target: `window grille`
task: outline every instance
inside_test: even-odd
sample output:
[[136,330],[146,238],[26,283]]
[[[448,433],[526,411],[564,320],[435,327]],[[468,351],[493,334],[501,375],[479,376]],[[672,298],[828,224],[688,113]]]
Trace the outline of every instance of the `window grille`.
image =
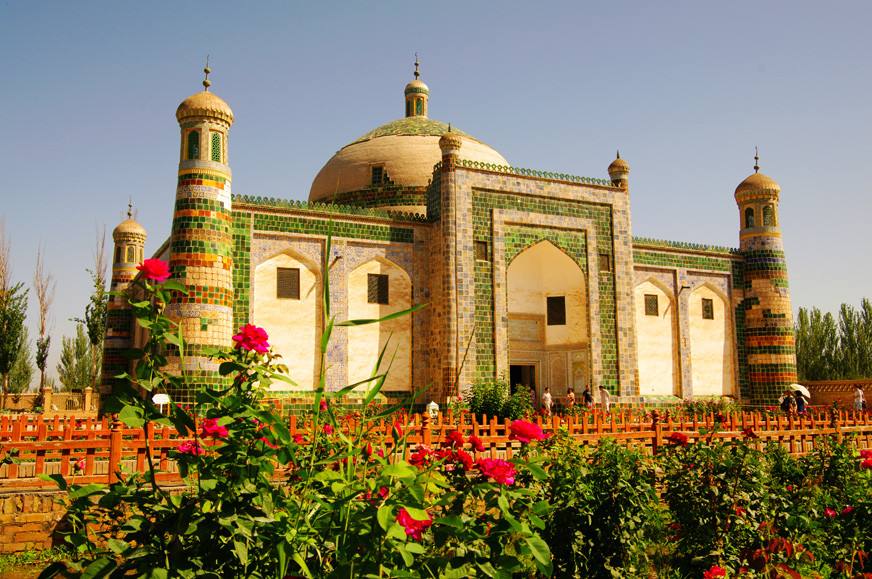
[[547,326],[566,325],[566,313],[565,296],[547,296]]
[[277,268],[276,278],[277,282],[276,289],[276,297],[280,299],[291,299],[300,300],[300,268]]

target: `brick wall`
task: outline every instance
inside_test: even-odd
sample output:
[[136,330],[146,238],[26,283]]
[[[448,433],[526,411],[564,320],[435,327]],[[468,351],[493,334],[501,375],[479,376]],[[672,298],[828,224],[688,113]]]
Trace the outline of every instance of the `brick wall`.
[[16,553],[33,549],[37,550],[49,548],[53,546],[55,528],[64,515],[65,507],[57,501],[65,494],[58,491],[28,491],[26,492],[12,492],[0,494],[0,554]]

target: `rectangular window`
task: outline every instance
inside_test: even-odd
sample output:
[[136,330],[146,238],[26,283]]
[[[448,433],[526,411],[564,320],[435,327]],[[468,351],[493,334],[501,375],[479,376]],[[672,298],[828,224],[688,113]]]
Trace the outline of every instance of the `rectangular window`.
[[645,316],[659,316],[659,311],[658,296],[655,294],[644,294]]
[[187,160],[194,160],[199,159],[199,131],[192,131],[188,133],[187,152]]
[[600,272],[612,272],[611,257],[608,253],[600,253],[598,259]]
[[714,320],[713,300],[712,299],[702,298],[702,319]]
[[385,274],[368,274],[368,303],[381,304],[385,305],[389,303],[389,276]]
[[300,300],[300,268],[277,268],[276,273],[276,278],[277,282],[276,289],[276,297],[280,299],[291,299]]
[[566,325],[566,315],[565,296],[547,296],[547,326]]
[[371,185],[375,186],[379,186],[383,184],[384,180],[384,166],[373,166],[371,169]]
[[478,260],[488,261],[488,245],[486,241],[474,241],[474,249],[475,259]]
[[222,162],[222,155],[221,134],[214,131],[211,135],[211,160],[215,162]]

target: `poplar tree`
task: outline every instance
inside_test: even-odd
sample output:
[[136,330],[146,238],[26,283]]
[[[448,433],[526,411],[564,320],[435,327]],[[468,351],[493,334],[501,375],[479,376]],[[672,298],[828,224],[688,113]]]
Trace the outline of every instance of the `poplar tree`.
[[2,225],[0,222],[0,376],[2,376],[2,396],[0,400],[0,408],[5,407],[6,396],[9,391],[10,373],[19,355],[23,342],[23,338],[25,330],[24,323],[26,317],[27,299],[27,290],[21,283],[11,284],[11,269],[9,244]]

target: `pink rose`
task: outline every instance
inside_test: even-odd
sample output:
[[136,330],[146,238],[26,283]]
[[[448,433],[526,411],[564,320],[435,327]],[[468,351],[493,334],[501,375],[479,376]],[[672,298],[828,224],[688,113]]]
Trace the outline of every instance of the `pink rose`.
[[452,447],[462,447],[464,443],[464,439],[462,434],[459,431],[453,430],[446,435],[446,444]]
[[406,535],[411,537],[415,540],[420,540],[422,536],[423,531],[432,525],[432,520],[428,518],[428,519],[420,521],[413,519],[404,507],[401,507],[396,517],[397,522],[404,527]]
[[516,472],[513,464],[501,459],[486,458],[477,460],[477,465],[482,474],[492,479],[499,484],[509,486],[513,484]]
[[202,426],[202,437],[220,438],[222,439],[228,436],[229,432],[226,426],[218,424],[218,418],[208,418],[203,421]]
[[326,399],[322,398],[320,401],[319,405],[320,411],[324,412],[327,411],[328,407],[328,403]]
[[323,428],[323,432],[328,435],[333,434],[334,432],[334,427],[330,424],[324,424]]
[[537,425],[531,422],[524,420],[515,420],[510,423],[510,439],[519,441],[526,444],[534,440],[543,440],[545,437],[541,428]]
[[180,444],[177,448],[178,452],[182,454],[186,454],[194,456],[204,455],[205,451],[196,441],[187,441]]
[[232,337],[233,341],[236,342],[236,347],[249,351],[253,350],[259,353],[265,353],[269,350],[268,335],[264,329],[251,324],[247,324],[240,329],[238,334]]
[[726,578],[726,570],[718,565],[712,565],[709,570],[705,571],[703,575],[703,579],[707,579]]
[[170,271],[167,263],[158,259],[145,259],[142,264],[138,265],[136,269],[142,272],[143,277],[153,282],[161,283],[170,277]]

